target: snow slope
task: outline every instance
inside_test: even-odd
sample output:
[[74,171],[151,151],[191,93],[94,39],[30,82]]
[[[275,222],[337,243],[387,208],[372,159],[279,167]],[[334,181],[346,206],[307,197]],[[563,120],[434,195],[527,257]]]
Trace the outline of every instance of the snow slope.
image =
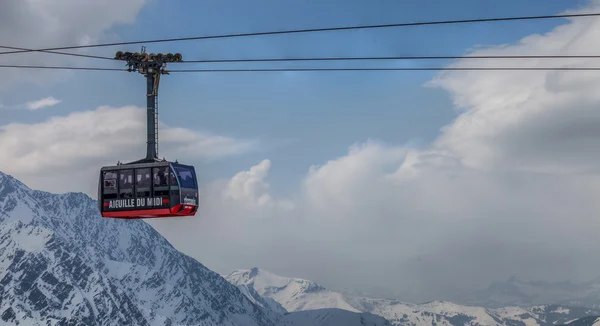
[[57,195],[30,189],[16,179],[0,172],[0,325],[51,325],[236,325],[277,326],[289,324],[283,316],[254,304],[236,287],[195,260],[177,251],[149,225],[143,221],[104,219],[99,215],[95,201],[80,192]]
[[600,326],[600,317],[594,316],[589,316],[591,317],[587,317],[581,318],[565,324],[565,326]]
[[366,313],[356,313],[334,308],[329,309],[309,310],[293,312],[286,315],[286,320],[295,326],[311,325],[318,326],[331,326],[335,325],[346,326],[393,326],[390,322],[381,317]]
[[442,301],[435,301],[423,304],[412,304],[390,299],[378,299],[344,294],[329,290],[311,281],[302,279],[282,277],[267,271],[256,268],[245,270],[237,270],[226,276],[227,280],[236,286],[254,289],[255,293],[266,299],[273,299],[290,312],[319,309],[334,308],[347,310],[353,312],[364,312],[380,316],[397,325],[525,325],[554,325],[563,323],[586,316],[598,314],[600,311],[584,308],[569,308],[551,305],[528,307],[530,308],[510,307],[494,309],[472,306],[464,306]]

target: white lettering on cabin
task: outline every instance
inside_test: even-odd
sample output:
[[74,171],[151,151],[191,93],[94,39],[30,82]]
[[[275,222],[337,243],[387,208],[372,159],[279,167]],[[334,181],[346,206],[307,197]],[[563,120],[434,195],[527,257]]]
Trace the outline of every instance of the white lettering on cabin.
[[162,198],[158,197],[159,198],[146,198],[146,206],[158,206],[162,205]]
[[147,198],[129,199],[125,199],[109,200],[108,208],[111,209],[127,208],[144,207],[151,207],[160,206],[164,203],[161,197],[157,197],[155,198]]
[[119,200],[110,200],[109,203],[109,208],[131,208],[135,207],[135,204],[134,199],[123,199]]

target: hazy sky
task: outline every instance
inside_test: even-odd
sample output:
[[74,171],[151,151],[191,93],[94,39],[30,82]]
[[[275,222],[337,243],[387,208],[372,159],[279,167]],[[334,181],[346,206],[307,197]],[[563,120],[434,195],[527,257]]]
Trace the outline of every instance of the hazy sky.
[[[180,250],[223,274],[237,268],[261,267],[281,275],[308,278],[335,289],[346,288],[413,301],[441,299],[515,275],[533,279],[579,281],[598,276],[600,261],[598,229],[600,136],[599,72],[506,71],[504,72],[344,72],[171,74],[160,80],[160,155],[195,165],[202,182],[201,208],[196,217],[148,221]],[[556,14],[567,10],[600,11],[600,1],[468,1],[408,3],[396,1],[335,1],[202,1],[101,1],[95,4],[73,0],[58,0],[51,5],[29,0],[11,0],[0,3],[0,45],[37,48],[90,43],[333,26],[489,17]],[[17,70],[1,68],[4,74],[0,82],[0,169],[22,180],[31,187],[55,192],[80,191],[95,196],[99,166],[142,157],[145,153],[144,80],[139,74],[114,72]],[[146,45],[149,52],[181,52],[186,60],[232,58],[494,54],[598,54],[599,18],[580,18],[572,20],[522,21],[289,35]],[[593,60],[495,60],[382,63],[285,63],[287,67],[329,66],[503,66],[598,66]],[[120,67],[118,63],[38,53],[0,56],[0,63]],[[177,68],[281,67],[285,64],[178,64]],[[82,53],[111,56],[118,50],[139,50],[137,46],[90,49]]]

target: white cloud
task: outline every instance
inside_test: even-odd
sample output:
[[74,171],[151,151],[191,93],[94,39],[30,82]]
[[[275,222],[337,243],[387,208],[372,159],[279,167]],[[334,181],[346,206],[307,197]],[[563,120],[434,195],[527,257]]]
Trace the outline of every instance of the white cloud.
[[[86,44],[115,39],[114,35],[108,34],[113,26],[133,23],[142,7],[146,4],[147,0],[133,0],[124,2],[116,0],[84,1],[72,0],[60,0],[49,2],[30,0],[0,1],[0,39],[3,45],[26,48],[35,49]],[[68,65],[87,66],[92,65],[114,67],[108,62],[76,57],[39,53],[0,54],[0,63],[5,64],[28,65]],[[3,77],[0,81],[0,90],[22,83],[29,82],[42,85],[49,82],[63,80],[70,72],[58,71],[23,69],[10,69],[2,68]],[[74,53],[90,53],[112,56],[112,50],[106,55],[106,50],[88,49],[66,51]],[[12,50],[0,49],[0,53]]]
[[287,201],[282,201],[274,200],[269,193],[269,185],[265,181],[269,171],[271,164],[270,160],[265,159],[256,165],[251,167],[249,171],[242,171],[235,175],[228,183],[223,192],[224,198],[233,200],[242,203],[246,206],[268,207],[272,208],[276,206],[279,206],[285,209],[292,209],[293,205]]
[[[600,122],[600,113],[597,109],[600,95],[596,90],[600,83],[597,71],[500,71],[495,72],[450,72],[443,74],[431,83],[450,92],[456,105],[466,111],[452,125],[448,126],[436,143],[436,147],[452,150],[467,165],[479,168],[517,169],[541,172],[566,173],[598,172],[597,163],[600,157],[597,151],[590,150],[600,137],[597,126]],[[506,45],[475,51],[472,55],[515,55],[522,54],[563,55],[599,52],[600,46],[592,42],[599,34],[600,20],[593,18],[575,19],[543,35],[533,35],[525,38],[515,45]],[[453,66],[501,66],[554,67],[597,66],[595,59],[528,59],[524,60],[495,60],[459,61]],[[600,10],[600,1],[593,1],[587,11]]]
[[[204,133],[199,133],[189,129],[177,127],[173,127],[160,123],[159,128],[159,149],[161,158],[163,151],[170,156],[183,157],[199,157],[206,160],[213,160],[228,156],[232,156],[247,152],[252,149],[258,147],[258,141],[254,140],[237,140],[230,137],[221,136]],[[143,113],[145,118],[146,111],[145,108]],[[144,119],[144,128],[146,128]]]
[[[329,286],[368,290],[376,287],[389,289],[402,299],[414,301],[450,298],[460,292],[517,274],[528,278],[552,280],[579,280],[598,276],[600,253],[590,249],[600,246],[598,213],[600,209],[600,179],[598,175],[600,136],[600,93],[596,91],[600,80],[596,72],[516,71],[488,72],[446,72],[431,84],[444,88],[451,94],[461,115],[444,129],[438,139],[428,148],[419,150],[372,141],[352,146],[347,155],[310,168],[289,212],[247,209],[250,203],[259,208],[261,198],[271,198],[264,183],[265,172],[271,165],[266,161],[205,191],[203,206],[197,217],[183,220],[181,224],[156,222],[156,227],[182,250],[223,273],[235,268],[260,266],[278,273],[317,280]],[[600,47],[595,41],[600,35],[600,18],[584,18],[573,20],[543,35],[532,35],[515,44],[476,50],[472,55],[598,53]],[[594,65],[590,60],[562,60],[459,61],[454,65],[519,66],[555,66]],[[600,1],[594,1],[588,11],[598,9]],[[236,200],[222,204],[224,196]]]
[[47,97],[36,101],[28,102],[26,105],[27,109],[32,110],[36,110],[57,105],[62,101],[57,99],[53,97]]
[[[94,110],[77,112],[64,116],[53,117],[44,122],[28,124],[16,123],[0,126],[0,170],[14,174],[31,185],[54,191],[66,191],[80,188],[83,182],[90,184],[88,193],[94,194],[98,169],[103,165],[114,164],[118,161],[124,162],[131,161],[145,157],[146,143],[146,109],[129,106],[116,108],[103,106]],[[159,126],[159,144],[159,155],[182,161],[196,159],[213,159],[247,152],[256,148],[258,142],[251,140],[241,140],[220,136],[207,135],[199,132],[185,129]],[[82,179],[72,177],[79,172],[89,177]],[[59,181],[67,175],[69,182]]]

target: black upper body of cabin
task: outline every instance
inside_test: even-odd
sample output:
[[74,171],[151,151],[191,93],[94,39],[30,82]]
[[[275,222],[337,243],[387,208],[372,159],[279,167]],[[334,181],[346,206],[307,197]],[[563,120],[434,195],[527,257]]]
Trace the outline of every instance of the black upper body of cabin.
[[195,171],[193,166],[166,161],[157,162],[122,164],[102,167],[100,172],[98,204],[100,211],[128,211],[170,208],[180,204],[198,205],[198,186]]

